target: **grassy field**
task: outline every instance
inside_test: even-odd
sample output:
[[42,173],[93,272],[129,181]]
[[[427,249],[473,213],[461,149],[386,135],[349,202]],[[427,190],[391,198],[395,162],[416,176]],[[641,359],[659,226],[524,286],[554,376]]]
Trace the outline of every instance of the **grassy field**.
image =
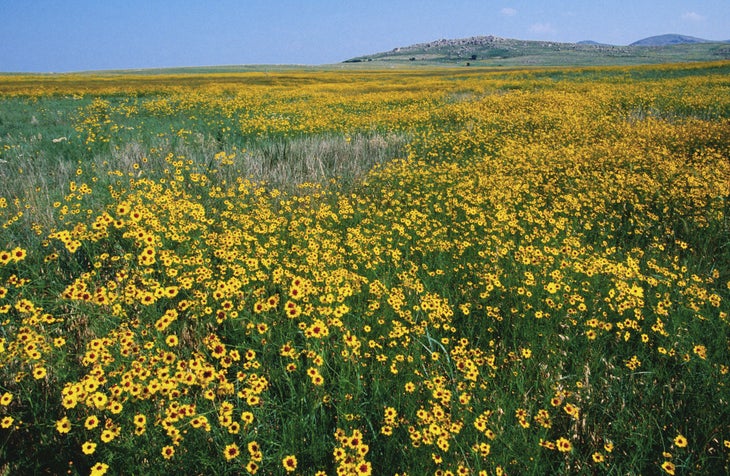
[[730,62],[667,66],[530,69],[295,70],[205,74],[6,75],[0,78],[0,474],[319,474],[362,475],[727,474],[730,469]]

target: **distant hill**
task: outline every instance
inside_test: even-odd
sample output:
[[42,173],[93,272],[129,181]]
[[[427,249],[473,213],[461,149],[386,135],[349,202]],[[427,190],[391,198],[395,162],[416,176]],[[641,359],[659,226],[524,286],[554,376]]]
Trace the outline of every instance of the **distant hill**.
[[585,45],[604,46],[613,46],[608,44],[598,42],[591,40],[584,40],[576,43],[576,44],[581,45]]
[[690,36],[675,34],[665,34],[663,35],[653,36],[642,39],[632,43],[628,46],[663,46],[684,44],[705,43],[711,43],[713,41]]
[[389,64],[486,66],[583,66],[655,64],[676,62],[730,60],[730,45],[682,35],[663,35],[645,39],[628,46],[607,45],[591,41],[571,43],[509,39],[489,35],[458,39],[443,39],[396,48],[392,50],[348,59],[345,63]]

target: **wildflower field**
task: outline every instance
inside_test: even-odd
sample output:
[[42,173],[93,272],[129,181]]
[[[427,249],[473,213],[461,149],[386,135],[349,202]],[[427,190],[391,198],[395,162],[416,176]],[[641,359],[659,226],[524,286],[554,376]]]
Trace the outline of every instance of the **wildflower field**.
[[316,474],[361,475],[728,474],[730,461],[730,62],[666,66],[500,70],[475,69],[315,70],[213,74],[0,76],[0,475],[7,474]]

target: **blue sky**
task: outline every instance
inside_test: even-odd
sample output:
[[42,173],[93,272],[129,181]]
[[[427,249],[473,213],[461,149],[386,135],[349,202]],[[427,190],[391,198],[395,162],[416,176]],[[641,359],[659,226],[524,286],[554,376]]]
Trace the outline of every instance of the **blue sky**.
[[586,40],[622,45],[649,36],[667,33],[678,33],[714,40],[730,40],[730,0],[616,0],[485,0],[436,1],[432,0],[270,0],[266,1],[192,0],[165,1],[161,0],[0,0],[0,72],[53,72],[160,67],[244,64],[321,64],[336,63],[349,58],[442,38],[460,38],[482,35],[571,42]]

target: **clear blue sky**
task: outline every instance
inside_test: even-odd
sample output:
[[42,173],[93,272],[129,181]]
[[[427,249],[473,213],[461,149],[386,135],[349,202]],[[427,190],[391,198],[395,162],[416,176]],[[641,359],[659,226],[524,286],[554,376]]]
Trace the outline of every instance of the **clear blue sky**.
[[489,34],[510,38],[574,42],[588,39],[611,44],[624,45],[648,36],[669,33],[677,33],[714,40],[730,40],[730,0],[464,0],[446,1],[424,0],[288,0],[248,1],[218,0],[57,0],[0,0],[0,72],[60,72],[111,69],[242,64],[319,64],[336,63],[349,58],[442,38],[460,38]]

